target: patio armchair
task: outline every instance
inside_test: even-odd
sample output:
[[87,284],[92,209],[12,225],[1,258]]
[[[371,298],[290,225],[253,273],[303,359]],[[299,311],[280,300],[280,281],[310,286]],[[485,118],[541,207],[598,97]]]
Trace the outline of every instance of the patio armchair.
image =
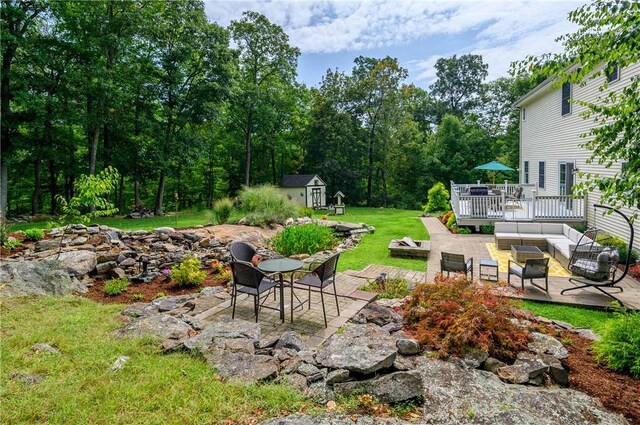
[[514,191],[513,195],[506,195],[505,197],[507,205],[511,200],[512,205],[516,205],[517,204],[521,209],[522,205],[520,200],[523,198],[524,187],[520,185],[519,184]]
[[251,264],[252,260],[256,253],[256,250],[250,245],[244,242],[238,241],[230,244],[229,251],[232,261],[243,262]]
[[[524,266],[523,265],[511,260],[508,261],[508,283],[510,286],[510,277],[512,274],[518,276],[521,280],[522,290],[524,290],[524,280],[529,279],[532,285],[548,293],[548,286],[549,258],[544,258],[540,259],[527,259]],[[541,278],[545,278],[545,286],[543,287],[533,282],[533,279],[538,279]]]
[[324,300],[324,288],[333,284],[336,306],[339,317],[340,313],[335,279],[338,261],[340,253],[337,253],[328,258],[312,270],[308,271],[296,271],[294,274],[300,273],[304,275],[293,282],[294,285],[305,286],[308,288],[308,307],[310,310],[311,304],[311,292],[320,292],[325,326],[328,327]]
[[440,263],[441,273],[447,272],[447,276],[449,276],[450,272],[459,273],[464,273],[467,278],[470,274],[473,278],[473,257],[466,261],[464,255],[442,252],[441,255],[441,259]]
[[[264,303],[268,297],[270,291],[274,289],[274,299],[275,297],[275,289],[281,283],[273,278],[274,274],[268,275],[263,272],[249,263],[238,261],[231,261],[230,264],[232,272],[233,278],[232,309],[232,318],[235,318],[235,313],[237,302],[237,298],[239,294],[246,294],[254,298],[254,307],[255,321],[257,322],[260,308],[264,308],[279,311],[283,321],[284,319],[284,309],[265,306]],[[267,296],[261,302],[261,295],[266,292]],[[279,305],[283,305],[282,301]]]

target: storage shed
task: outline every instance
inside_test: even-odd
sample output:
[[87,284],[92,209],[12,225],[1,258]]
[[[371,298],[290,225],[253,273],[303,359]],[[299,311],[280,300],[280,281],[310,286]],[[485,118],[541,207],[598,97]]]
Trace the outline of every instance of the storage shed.
[[317,175],[286,175],[281,179],[280,191],[286,195],[291,199],[308,208],[326,208],[326,183]]

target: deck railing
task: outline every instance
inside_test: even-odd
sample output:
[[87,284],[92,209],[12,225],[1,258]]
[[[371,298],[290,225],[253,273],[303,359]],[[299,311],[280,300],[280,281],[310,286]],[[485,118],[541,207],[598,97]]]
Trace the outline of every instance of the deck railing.
[[495,185],[495,188],[500,190],[500,195],[495,194],[487,195],[470,195],[469,187],[478,185],[461,185],[451,182],[451,205],[459,223],[464,225],[465,221],[475,225],[481,222],[512,221],[584,221],[586,217],[586,202],[584,197],[576,197],[564,195],[556,196],[538,196],[535,185],[524,185],[523,195],[517,200],[512,196],[518,184],[509,184]]

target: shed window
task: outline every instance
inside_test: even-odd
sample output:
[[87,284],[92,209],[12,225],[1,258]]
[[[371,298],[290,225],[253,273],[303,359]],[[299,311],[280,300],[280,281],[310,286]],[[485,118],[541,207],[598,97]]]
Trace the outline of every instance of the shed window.
[[609,65],[607,68],[607,79],[608,83],[611,83],[619,80],[620,76],[619,73],[619,67],[616,65]]
[[562,102],[561,107],[563,116],[571,113],[571,105],[570,101],[571,95],[571,84],[569,83],[563,83],[562,88]]
[[524,182],[525,184],[529,184],[529,161],[524,161]]
[[538,180],[538,184],[539,188],[544,188],[545,186],[545,161],[540,161],[539,164]]

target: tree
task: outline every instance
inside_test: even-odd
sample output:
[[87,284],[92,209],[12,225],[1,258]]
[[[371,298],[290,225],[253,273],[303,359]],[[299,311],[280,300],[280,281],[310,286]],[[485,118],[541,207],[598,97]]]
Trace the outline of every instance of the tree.
[[470,112],[479,105],[482,83],[488,74],[488,65],[483,63],[482,56],[478,55],[467,54],[459,57],[443,58],[438,59],[435,65],[437,81],[430,86],[431,94],[443,104],[443,114],[448,113],[461,117],[465,114]]
[[[513,66],[514,73],[554,78],[554,85],[559,86],[566,82],[575,83],[585,83],[602,75],[609,75],[616,66],[620,68],[640,62],[640,2],[624,0],[603,1],[599,0],[571,11],[568,20],[578,25],[578,31],[563,36],[558,39],[564,46],[564,52],[557,54],[546,54],[538,57],[530,56]],[[592,120],[597,124],[587,133],[580,135],[586,141],[581,145],[593,152],[588,161],[603,165],[608,168],[620,162],[626,162],[627,166],[613,176],[579,173],[584,180],[577,185],[575,193],[582,195],[598,188],[602,191],[601,201],[615,207],[640,207],[640,78],[634,78],[625,88],[608,90],[608,78],[603,78],[600,84],[600,96],[593,102],[576,99],[572,101],[586,107],[583,118]]]
[[277,25],[273,24],[264,16],[256,12],[246,11],[241,20],[231,22],[230,28],[232,36],[240,51],[238,89],[233,103],[238,108],[236,121],[243,132],[245,144],[245,166],[244,181],[246,186],[251,183],[251,171],[253,140],[256,129],[256,121],[260,120],[259,114],[261,109],[268,111],[273,105],[270,98],[270,88],[276,85],[292,85],[296,75],[297,60],[300,53],[299,49],[288,45],[288,35]]

